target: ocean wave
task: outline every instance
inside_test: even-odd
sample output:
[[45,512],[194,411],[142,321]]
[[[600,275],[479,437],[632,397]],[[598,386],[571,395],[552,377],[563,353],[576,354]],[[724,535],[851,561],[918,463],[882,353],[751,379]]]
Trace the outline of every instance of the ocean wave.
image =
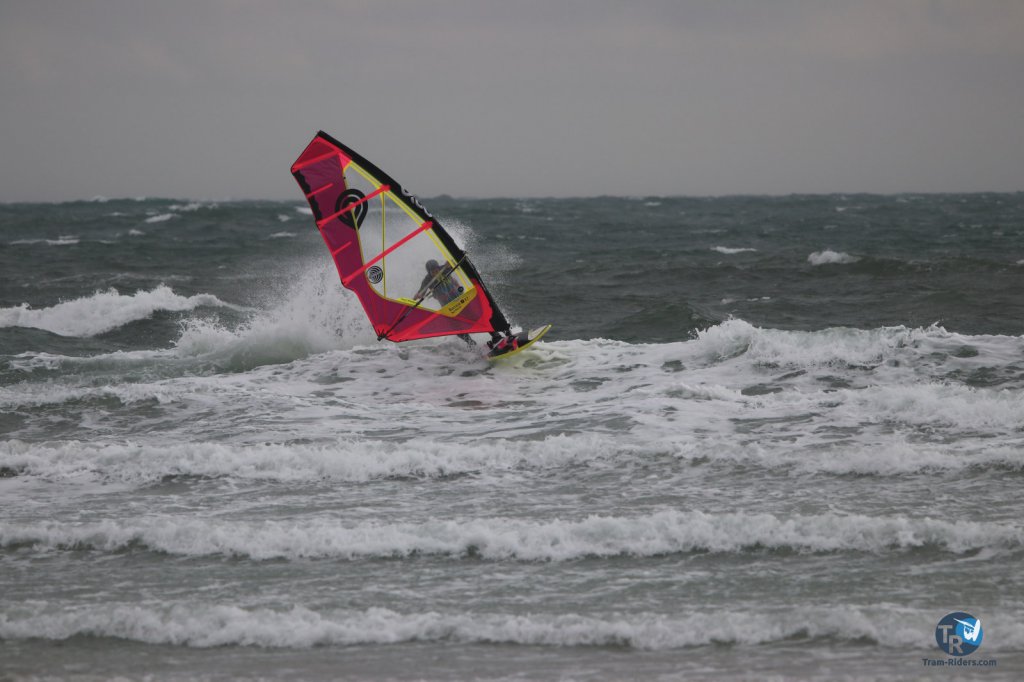
[[203,209],[214,209],[218,208],[218,203],[203,203],[195,201],[191,201],[184,204],[172,204],[168,206],[169,211],[188,212],[194,212]]
[[1024,472],[1024,450],[1012,443],[997,445],[986,439],[966,445],[962,442],[939,444],[931,442],[910,442],[902,434],[868,436],[856,443],[816,441],[809,437],[803,447],[786,446],[780,447],[754,442],[744,442],[734,436],[668,437],[659,444],[657,454],[665,454],[693,464],[726,465],[780,472],[789,471],[807,474],[847,475],[891,477],[933,472],[982,471],[999,470],[1010,472]]
[[698,332],[692,347],[709,360],[717,362],[743,355],[746,360],[759,364],[779,364],[803,367],[841,364],[852,365],[878,364],[886,353],[899,346],[906,345],[907,337],[915,332],[904,328],[884,328],[866,331],[846,328],[832,328],[816,332],[792,331],[760,328],[735,318],[707,328]]
[[173,476],[214,477],[285,482],[314,482],[323,480],[357,482],[389,478],[437,478],[480,471],[507,471],[561,467],[614,456],[616,446],[598,435],[557,435],[522,443],[510,448],[507,441],[467,444],[419,439],[413,444],[348,438],[343,442],[321,445],[281,445],[277,444],[233,445],[206,442],[159,445],[132,443],[102,445],[72,441],[54,444],[33,444],[14,440],[0,442],[0,465],[10,471],[51,480],[80,480],[84,478],[146,485]]
[[[314,610],[297,604],[275,609],[195,602],[160,605],[115,603],[81,606],[35,601],[10,607],[0,614],[0,639],[40,639],[60,641],[77,636],[104,637],[147,643],[200,648],[234,646],[301,649],[329,645],[394,644],[412,642],[478,643],[557,647],[611,647],[644,650],[667,650],[716,645],[761,645],[792,640],[830,639],[907,650],[934,647],[934,611],[884,605],[765,608],[755,611],[717,608],[713,614],[609,613],[583,614],[444,612],[433,611],[403,612],[377,607],[360,610]],[[988,619],[986,627],[999,632],[1002,648],[1017,649],[1024,645],[1024,625],[998,615]]]
[[1016,390],[984,389],[943,384],[918,384],[910,386],[881,386],[846,392],[844,396],[846,405],[857,408],[857,414],[862,419],[868,418],[876,422],[891,422],[952,427],[961,432],[976,430],[1005,430],[1017,433],[1024,422],[1024,393]]
[[59,236],[57,239],[25,239],[12,241],[9,245],[21,245],[44,244],[51,246],[56,246],[77,245],[80,241],[79,237],[72,235]]
[[[767,415],[795,415],[817,412],[827,413],[832,424],[856,426],[862,433],[870,424],[897,424],[948,430],[960,435],[961,449],[970,435],[982,432],[991,435],[999,433],[1012,437],[1017,434],[1024,419],[1024,394],[1017,390],[970,387],[930,382],[911,384],[872,385],[852,388],[835,388],[823,393],[783,389],[750,395],[731,387],[710,383],[675,382],[661,389],[662,393],[674,399],[730,403],[736,406],[738,416],[753,420]],[[971,461],[972,457],[965,452],[965,461]],[[998,443],[989,443],[989,448],[995,448]]]
[[419,555],[525,561],[566,561],[586,558],[651,557],[685,553],[739,553],[764,550],[812,553],[901,551],[926,549],[957,554],[981,550],[1019,550],[1024,544],[1024,528],[996,523],[830,514],[782,517],[767,513],[709,513],[669,510],[641,516],[625,517],[591,515],[583,519],[536,522],[505,518],[434,520],[418,523],[364,523],[348,525],[334,518],[305,518],[300,521],[238,521],[157,516],[148,518],[77,523],[40,522],[24,524],[0,522],[0,547],[38,551],[69,550],[121,551],[134,547],[179,556],[226,556],[262,560],[398,558]]
[[190,391],[183,387],[176,387],[170,384],[158,382],[148,383],[125,383],[96,387],[68,386],[53,382],[45,383],[23,383],[10,388],[0,386],[0,408],[10,409],[33,408],[62,405],[76,402],[116,400],[122,405],[131,405],[150,402],[161,404],[170,404],[186,397]]
[[241,323],[229,324],[204,316],[191,316],[182,321],[180,334],[170,349],[122,351],[91,356],[64,356],[51,353],[23,353],[7,361],[11,368],[28,371],[40,368],[55,370],[64,365],[78,366],[160,364],[196,361],[232,371],[242,371],[263,365],[288,362],[326,351],[344,349],[378,342],[358,302],[340,293],[341,285],[333,268],[323,267],[318,257],[317,265],[303,268],[278,297],[258,309],[227,303],[210,294],[200,294],[186,297],[176,294],[166,285],[126,296],[113,289],[38,310],[27,305],[0,309],[0,327],[35,327],[66,336],[86,337],[106,332],[136,320],[145,319],[160,310],[183,312],[206,306],[217,306],[249,314]]
[[180,337],[174,342],[174,355],[183,358],[198,358],[231,370],[241,371],[267,364],[283,363],[331,350],[350,349],[357,345],[378,342],[361,308],[355,301],[338,293],[340,286],[334,268],[310,267],[304,269],[280,298],[236,326],[230,327],[209,319],[195,318],[185,321]]
[[740,356],[758,365],[781,366],[806,369],[828,367],[844,369],[869,369],[878,367],[903,354],[910,367],[927,367],[937,361],[955,361],[963,365],[1004,366],[1017,362],[1024,349],[1024,338],[1015,336],[985,335],[974,336],[950,332],[940,326],[910,328],[905,326],[883,327],[867,330],[843,327],[836,327],[815,331],[792,331],[757,327],[739,319],[733,319],[697,332],[692,348],[707,359],[715,362]]
[[757,252],[756,248],[741,247],[737,248],[718,246],[714,246],[711,250],[728,255],[732,255],[747,252]]
[[113,288],[106,291],[99,291],[89,296],[59,303],[48,308],[32,309],[27,303],[11,308],[0,308],[0,327],[28,327],[42,329],[62,336],[77,337],[88,337],[107,332],[134,321],[148,318],[157,311],[187,311],[203,306],[238,308],[222,301],[212,294],[199,294],[187,297],[181,296],[165,285],[160,285],[150,291],[141,290],[129,295],[120,294]]
[[838,252],[831,250],[824,250],[819,252],[814,252],[809,255],[807,261],[812,265],[817,266],[831,264],[849,264],[859,262],[859,258],[843,252]]
[[[533,442],[555,433],[605,435],[598,451],[618,463],[632,463],[659,456],[704,463],[839,474],[901,475],[925,471],[1022,470],[1019,425],[1024,422],[1024,394],[1003,385],[968,386],[950,377],[980,368],[990,381],[1020,381],[1022,338],[956,335],[939,328],[827,329],[816,333],[761,329],[736,319],[708,329],[693,340],[659,344],[635,344],[603,340],[542,342],[516,368],[486,365],[477,354],[454,341],[399,347],[336,333],[331,315],[310,319],[318,305],[299,293],[233,328],[199,319],[188,320],[176,345],[163,350],[119,352],[84,358],[45,354],[20,354],[6,363],[27,379],[0,389],[0,407],[28,411],[66,404],[70,422],[102,413],[126,440],[146,443],[126,420],[140,408],[152,419],[159,412],[164,437],[188,435],[193,414],[224,425],[227,443],[147,444],[141,454],[126,442],[127,458],[140,457],[149,473],[125,465],[126,478],[164,475],[159,463],[182,467],[182,475],[250,476],[236,461],[279,459],[282,468],[264,468],[266,477],[355,480],[414,472],[421,464],[428,477],[446,461],[456,470],[499,469],[489,458],[496,447],[534,457]],[[121,444],[33,444],[39,475],[56,475],[65,460],[121,462]],[[238,444],[232,422],[238,409],[266,431],[256,444]],[[592,445],[581,435],[565,435],[566,463]],[[344,311],[358,334],[366,331],[361,309]],[[344,423],[351,440],[339,449],[335,427]],[[388,436],[377,437],[380,420],[398,422]],[[95,469],[113,477],[122,476],[114,467]],[[509,413],[508,400],[529,400]],[[772,438],[753,440],[750,431],[773,434]],[[333,457],[347,460],[347,469],[328,463]],[[66,374],[57,382],[49,374],[63,368]],[[407,441],[417,431],[426,437]]]
[[[979,470],[1024,471],[1024,452],[1013,441],[998,443],[986,438],[973,444],[912,442],[903,435],[867,436],[859,443],[832,443],[809,440],[803,447],[776,447],[739,438],[731,433],[680,433],[670,427],[667,434],[652,433],[620,439],[592,433],[549,435],[539,439],[516,441],[495,438],[463,443],[422,438],[407,442],[348,437],[344,442],[316,444],[272,443],[240,444],[201,442],[153,444],[133,441],[107,444],[73,441],[34,443],[12,440],[0,442],[0,467],[16,475],[53,481],[93,481],[145,486],[173,476],[290,483],[329,481],[356,482],[402,478],[434,479],[469,474],[501,474],[585,466],[591,468],[657,463],[673,472],[673,459],[691,465],[754,467],[769,471],[838,475],[904,476],[923,472]],[[61,394],[59,400],[114,399],[125,405],[143,404],[176,405],[194,397],[189,389],[173,390],[165,384],[139,385]],[[736,401],[753,399],[712,387],[687,388],[690,399]],[[38,403],[42,398],[19,395],[7,399],[0,388],[0,405]],[[921,411],[922,422],[929,424],[927,411]],[[223,392],[218,400],[232,402]]]

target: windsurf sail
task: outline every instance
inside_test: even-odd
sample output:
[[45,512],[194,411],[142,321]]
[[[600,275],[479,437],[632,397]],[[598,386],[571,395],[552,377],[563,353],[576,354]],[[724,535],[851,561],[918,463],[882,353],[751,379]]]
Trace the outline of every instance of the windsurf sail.
[[291,167],[291,171],[308,200],[317,226],[336,265],[342,284],[356,293],[380,340],[403,341],[437,336],[486,332],[507,332],[510,327],[471,261],[437,219],[393,179],[369,161],[320,130]]

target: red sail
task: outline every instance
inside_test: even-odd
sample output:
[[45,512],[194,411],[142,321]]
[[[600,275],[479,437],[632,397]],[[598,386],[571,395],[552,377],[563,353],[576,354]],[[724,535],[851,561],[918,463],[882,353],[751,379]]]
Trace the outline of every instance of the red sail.
[[400,341],[446,335],[509,330],[509,326],[468,257],[432,215],[394,180],[358,154],[323,132],[319,132],[290,168],[310,204],[318,228],[337,267],[343,285],[356,293],[379,338]]

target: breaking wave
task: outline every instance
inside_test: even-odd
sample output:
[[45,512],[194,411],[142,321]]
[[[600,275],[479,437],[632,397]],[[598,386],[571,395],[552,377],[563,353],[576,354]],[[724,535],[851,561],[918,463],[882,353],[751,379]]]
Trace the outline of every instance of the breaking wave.
[[338,291],[341,286],[334,271],[323,267],[307,267],[281,297],[239,325],[231,327],[212,320],[194,318],[186,321],[181,335],[174,343],[174,354],[180,357],[203,358],[232,369],[243,370],[265,364],[286,362],[322,352],[352,347],[361,343],[376,343],[376,337],[358,305]]
[[42,329],[62,336],[75,337],[89,337],[107,332],[134,321],[148,318],[156,312],[162,310],[175,312],[193,310],[202,306],[210,306],[240,309],[219,299],[212,294],[199,294],[187,297],[176,294],[167,285],[160,285],[149,291],[140,290],[133,294],[125,295],[112,288],[89,296],[62,302],[48,308],[32,309],[28,304],[0,309],[0,327],[28,327]]
[[748,252],[756,252],[757,248],[743,247],[734,247],[716,246],[712,248],[713,251],[727,255],[733,255]]
[[824,250],[819,252],[814,252],[809,255],[807,260],[810,264],[815,266],[831,264],[851,264],[859,261],[859,258],[843,252],[838,252],[830,250]]
[[182,518],[165,516],[133,520],[66,523],[0,524],[0,547],[15,548],[116,551],[140,546],[152,551],[184,556],[232,556],[256,560],[325,558],[344,559],[404,557],[414,555],[436,555],[455,558],[476,557],[488,560],[563,561],[597,557],[651,557],[693,552],[734,553],[764,550],[810,553],[875,552],[927,549],[958,554],[981,550],[1019,550],[1024,544],[1024,529],[992,522],[945,521],[920,518],[825,514],[818,516],[781,517],[766,513],[709,513],[671,510],[635,517],[589,516],[583,519],[536,522],[507,518],[433,520],[421,523],[364,523],[349,526],[336,519],[306,518],[300,521],[249,522]]
[[49,480],[90,478],[106,482],[145,484],[159,481],[169,476],[215,477],[284,482],[311,482],[324,480],[356,482],[390,478],[436,478],[485,470],[510,471],[522,468],[541,469],[562,466],[614,456],[616,445],[597,435],[570,436],[558,435],[517,444],[513,449],[504,441],[467,445],[424,438],[408,443],[350,438],[335,444],[276,444],[234,445],[205,442],[161,445],[126,443],[100,445],[74,441],[52,444],[31,444],[18,441],[0,442],[0,466],[17,475],[42,477]]
[[[695,618],[690,614],[669,616],[653,612],[581,614],[442,612],[434,611],[402,612],[376,607],[360,610],[315,610],[299,605],[276,609],[202,603],[175,603],[161,606],[111,603],[78,607],[35,601],[0,615],[0,638],[63,640],[76,636],[106,637],[146,643],[202,648],[236,645],[269,648],[306,648],[329,645],[392,644],[410,642],[482,643],[558,647],[612,647],[642,650],[670,650],[714,644],[757,645],[796,639],[805,640],[830,639],[851,642],[864,642],[907,650],[921,648],[930,640],[934,649],[933,628],[922,625],[934,621],[934,612],[889,606],[800,607],[773,611],[717,610],[712,618]],[[1024,625],[996,616],[988,621],[1007,649],[1016,649],[1024,645]]]

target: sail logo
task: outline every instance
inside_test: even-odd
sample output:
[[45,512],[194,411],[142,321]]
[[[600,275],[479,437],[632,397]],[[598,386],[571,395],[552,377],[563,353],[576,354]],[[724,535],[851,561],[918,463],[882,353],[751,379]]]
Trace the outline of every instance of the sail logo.
[[952,612],[943,617],[936,626],[935,637],[939,648],[947,654],[954,656],[963,656],[971,654],[979,648],[983,639],[983,632],[981,620],[965,612]]
[[[476,296],[476,289],[471,289],[470,291],[463,293],[456,299],[450,302],[443,307],[441,312],[449,316],[454,316],[460,313]],[[460,286],[460,291],[463,289]]]
[[352,188],[342,191],[336,200],[335,211],[339,220],[350,227],[358,229],[361,225],[367,213],[367,205],[364,193],[357,189]]
[[434,220],[434,217],[419,201],[417,197],[410,193],[404,188],[400,188],[401,193],[405,198],[407,202],[416,208],[429,218]]

